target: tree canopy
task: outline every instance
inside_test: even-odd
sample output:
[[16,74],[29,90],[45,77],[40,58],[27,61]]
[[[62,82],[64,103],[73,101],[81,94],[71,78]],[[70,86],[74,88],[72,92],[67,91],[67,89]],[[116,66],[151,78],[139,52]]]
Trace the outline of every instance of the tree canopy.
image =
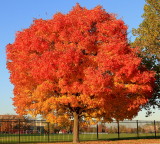
[[156,78],[154,91],[153,96],[150,100],[145,107],[148,110],[147,114],[150,114],[152,110],[150,109],[152,105],[153,107],[157,106],[160,107],[160,0],[146,0],[146,3],[144,7],[144,13],[142,16],[144,19],[137,29],[133,29],[133,33],[136,37],[137,36],[135,40],[132,45],[140,48],[141,49],[141,53],[140,54],[143,59],[143,63],[148,69],[153,70],[156,72]]
[[133,29],[133,34],[137,37],[134,43],[135,46],[138,46],[143,50],[141,51],[149,56],[156,55],[159,60],[160,58],[160,0],[145,0],[146,2],[145,6],[144,7],[144,14],[141,16],[145,19],[143,21],[139,26],[139,28],[135,29]]
[[[78,4],[67,14],[58,13],[54,15],[52,19],[46,20],[40,19],[34,20],[33,24],[28,28],[17,33],[14,43],[7,45],[7,67],[10,72],[10,79],[14,86],[14,96],[13,100],[17,113],[24,114],[30,113],[35,115],[40,114],[50,121],[57,122],[61,122],[67,119],[74,117],[74,128],[77,127],[74,132],[78,131],[78,120],[81,118],[102,118],[107,121],[129,119],[133,118],[152,95],[152,91],[154,82],[154,72],[148,70],[145,66],[141,64],[141,58],[137,57],[138,49],[132,49],[128,43],[127,34],[127,27],[122,20],[116,19],[116,17],[112,14],[107,13],[100,5],[90,10],[83,8]],[[78,135],[74,140],[74,142],[78,141]]]

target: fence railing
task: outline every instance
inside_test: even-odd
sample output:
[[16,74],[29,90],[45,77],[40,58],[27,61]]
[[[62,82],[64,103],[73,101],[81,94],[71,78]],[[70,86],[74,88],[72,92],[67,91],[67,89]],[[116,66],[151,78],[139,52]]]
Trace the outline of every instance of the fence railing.
[[[63,142],[72,141],[73,137],[73,129],[72,125],[66,126],[61,127],[56,124],[52,124],[48,122],[40,120],[7,120],[1,119],[0,122],[0,143],[26,143],[24,142],[30,143],[28,142],[34,143],[41,142],[45,143],[52,142]],[[160,137],[160,121],[140,121],[136,120],[138,121],[121,121],[117,122],[115,121],[111,123],[103,123],[99,122],[98,124],[94,125],[86,125],[80,126],[80,141],[87,140],[102,140],[119,139],[123,139],[144,138],[156,138]]]

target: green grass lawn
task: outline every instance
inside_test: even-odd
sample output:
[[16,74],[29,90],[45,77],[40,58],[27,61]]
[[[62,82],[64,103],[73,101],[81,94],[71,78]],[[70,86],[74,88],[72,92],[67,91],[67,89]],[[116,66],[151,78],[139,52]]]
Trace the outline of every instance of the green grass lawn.
[[[20,138],[20,142],[24,143],[25,142],[49,142],[47,141],[51,142],[70,141],[72,141],[73,135],[71,134],[50,134],[49,136],[47,135],[29,134],[21,134]],[[17,134],[1,134],[0,137],[0,143],[15,143],[19,142],[19,135]],[[116,133],[112,134],[98,134],[98,139],[101,140],[114,140],[118,139],[118,134],[114,134]],[[97,134],[80,134],[80,141],[86,141],[93,140],[97,140]],[[121,133],[119,136],[120,139],[133,139],[138,138],[136,133]],[[150,133],[146,134],[139,134],[139,138],[153,138],[155,137],[154,133]],[[158,134],[157,135],[158,137]]]

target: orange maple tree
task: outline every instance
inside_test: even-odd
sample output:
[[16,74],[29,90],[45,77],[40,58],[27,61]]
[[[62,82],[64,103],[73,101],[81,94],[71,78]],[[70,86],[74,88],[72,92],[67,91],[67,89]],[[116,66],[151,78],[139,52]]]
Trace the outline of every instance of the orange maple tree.
[[130,119],[136,116],[142,105],[151,97],[154,80],[154,72],[147,70],[141,63],[141,58],[137,57],[138,50],[130,47],[127,38],[127,27],[122,20],[116,18],[115,15],[107,13],[100,5],[90,10],[83,8],[78,4],[67,14],[58,13],[54,15],[52,19],[45,20],[41,19],[36,19],[30,27],[19,32],[17,32],[14,44],[7,44],[7,66],[10,72],[10,79],[14,86],[14,96],[13,100],[17,113],[24,114],[28,114],[29,113],[35,115],[40,114],[46,117],[49,121],[58,122],[62,122],[66,119],[70,119],[74,118],[74,136],[73,141],[78,143],[78,125],[80,117],[87,118],[102,118],[107,121],[117,120]]

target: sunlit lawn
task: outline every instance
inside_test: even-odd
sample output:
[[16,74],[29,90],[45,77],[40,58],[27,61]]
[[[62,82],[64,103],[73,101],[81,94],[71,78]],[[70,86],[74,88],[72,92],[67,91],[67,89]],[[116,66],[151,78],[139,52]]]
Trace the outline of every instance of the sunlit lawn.
[[[26,143],[33,142],[63,142],[72,141],[73,135],[71,134],[50,134],[49,136],[44,134],[45,135],[27,134],[21,134],[20,138],[18,134],[1,134],[0,137],[0,143],[18,143],[19,141],[24,143],[25,141]],[[105,140],[118,140],[118,134],[116,133],[112,134],[98,134],[98,140],[97,138],[97,134],[80,134],[80,141],[88,141]],[[120,139],[138,139],[137,134],[135,133],[121,133],[119,136]],[[149,133],[145,134],[139,134],[139,138],[153,138],[155,137],[154,133]]]

